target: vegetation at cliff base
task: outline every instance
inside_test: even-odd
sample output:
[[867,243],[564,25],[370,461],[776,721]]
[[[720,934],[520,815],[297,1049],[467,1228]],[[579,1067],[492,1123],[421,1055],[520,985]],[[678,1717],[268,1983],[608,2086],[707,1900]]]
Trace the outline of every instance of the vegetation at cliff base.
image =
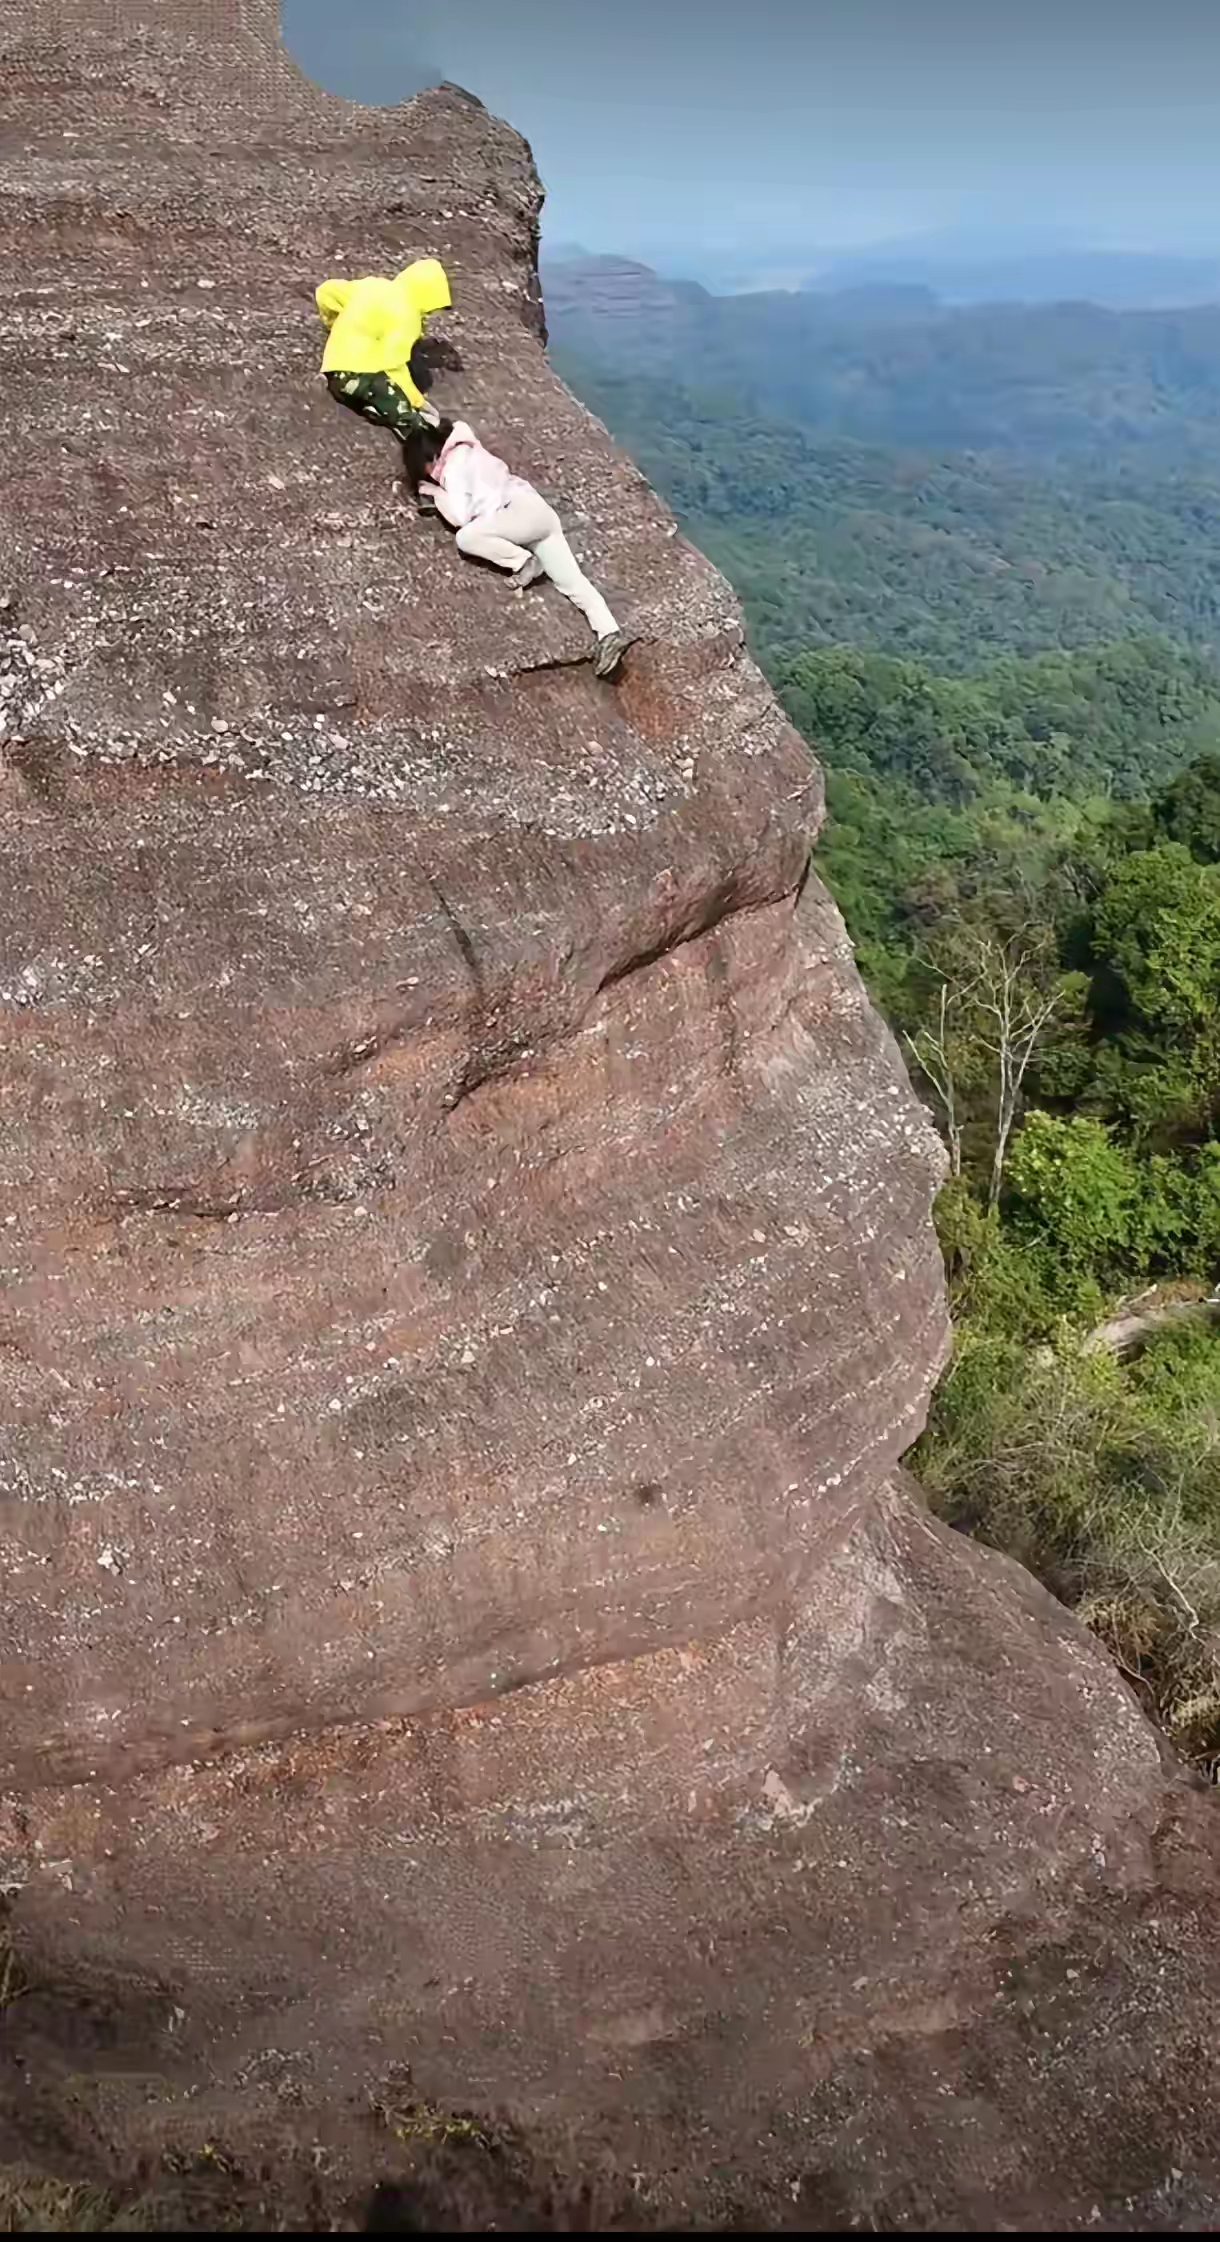
[[[804,419],[783,421],[682,383],[692,370],[680,352],[624,375],[587,334],[559,363],[740,591],[758,658],[827,771],[828,817],[816,864],[843,910],[866,981],[894,1028],[948,1149],[951,1173],[937,1210],[955,1317],[955,1353],[912,1461],[942,1516],[1022,1560],[1090,1623],[1180,1748],[1213,1774],[1220,1763],[1220,1312],[1220,1012],[1220,490],[1187,416],[1094,444],[1076,407],[1105,368],[1040,362],[1027,330],[1019,437],[980,454],[962,448],[961,428],[990,410],[975,368],[949,363],[960,326],[936,330],[933,363],[972,403],[939,412],[929,381],[913,400],[876,372],[919,357],[911,335],[821,338],[817,367],[765,369],[756,402],[774,409],[787,379],[802,385]],[[1200,411],[1220,407],[1220,321],[1202,321],[1214,358]],[[969,341],[1019,333],[1019,322],[967,321]],[[922,440],[959,441],[941,456],[907,450],[922,413]],[[1052,318],[1034,323],[1057,350],[1067,330]],[[863,406],[845,381],[849,363],[862,372]]]
[[[951,1177],[937,1209],[955,1315],[956,1353],[913,1461],[942,1515],[1019,1557],[1090,1621],[1180,1746],[1213,1770],[1220,1754],[1220,1330],[1209,1304],[1220,1259],[1220,753],[1197,755],[1166,780],[1165,769],[1209,730],[1217,702],[1206,678],[1162,649],[1125,647],[1082,658],[1013,662],[968,685],[853,652],[808,655],[776,672],[794,715],[829,747],[831,816],[819,862],[856,936],[862,968],[896,1028],[950,1153]],[[1109,1331],[1117,1302],[1142,1299],[1143,1309]]]
[[[1197,755],[1147,799],[1117,800],[1095,793],[1099,768],[1134,791],[1211,723],[1207,682],[1159,649],[1121,648],[1083,659],[1012,663],[969,686],[849,651],[806,656],[776,674],[795,716],[829,747],[831,816],[819,864],[846,913],[868,981],[889,1015],[950,1152],[951,1177],[937,1211],[956,1317],[956,1353],[913,1461],[943,1515],[1021,1558],[1092,1622],[1179,1743],[1211,1766],[1220,1752],[1216,1633],[1220,1625],[1220,1336],[1207,1304],[1220,1263],[1220,754]],[[1145,1295],[1144,1324],[1103,1337],[1117,1302]],[[1129,679],[1130,695],[1110,698],[1116,674]]]

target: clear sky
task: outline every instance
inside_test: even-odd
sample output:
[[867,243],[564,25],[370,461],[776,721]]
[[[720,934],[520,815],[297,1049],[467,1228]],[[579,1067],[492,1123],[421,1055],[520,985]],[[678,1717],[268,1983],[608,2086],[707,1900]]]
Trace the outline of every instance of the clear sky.
[[544,0],[282,0],[286,40],[302,67],[336,92],[389,102],[443,76],[467,87],[531,139],[548,192],[547,238],[648,257],[716,248],[802,254],[942,230],[1080,240],[1096,246],[1220,249],[1220,0]]

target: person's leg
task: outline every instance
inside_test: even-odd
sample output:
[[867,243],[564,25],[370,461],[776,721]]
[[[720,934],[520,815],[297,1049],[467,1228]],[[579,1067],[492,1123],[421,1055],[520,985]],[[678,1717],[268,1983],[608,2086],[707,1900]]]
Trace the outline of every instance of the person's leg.
[[527,564],[536,545],[559,526],[557,518],[540,495],[531,491],[517,496],[495,514],[483,517],[459,531],[457,541],[460,550],[468,557],[482,559],[503,570],[516,572]]
[[413,428],[434,424],[438,416],[431,406],[421,410],[413,406],[405,393],[383,373],[357,374],[337,372],[327,376],[328,389],[335,399],[375,425],[387,427],[403,442]]
[[531,557],[527,549],[497,531],[502,515],[484,518],[459,529],[456,538],[457,549],[466,557],[483,560],[502,570],[514,572],[525,565]]
[[619,633],[619,627],[603,596],[583,574],[556,518],[554,530],[534,546],[535,557],[556,588],[584,614],[599,641]]
[[505,570],[522,571],[533,562],[585,616],[597,639],[596,667],[600,677],[612,676],[629,641],[600,593],[582,573],[554,511],[537,491],[523,492],[497,513],[458,532],[457,545],[466,556],[484,559]]

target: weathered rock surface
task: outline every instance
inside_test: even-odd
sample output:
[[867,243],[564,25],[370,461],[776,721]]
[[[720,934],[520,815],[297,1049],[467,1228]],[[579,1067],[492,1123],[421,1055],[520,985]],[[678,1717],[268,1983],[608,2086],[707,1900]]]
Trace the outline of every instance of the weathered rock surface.
[[[49,1987],[8,2012],[16,2062],[0,2103],[0,2146],[123,2159],[224,2137],[330,2158],[337,2188],[376,2166],[353,2110],[394,2062],[434,2097],[585,2132],[665,2215],[716,2203],[918,2223],[1007,2203],[1019,2224],[1160,2184],[1201,2135],[1202,1876],[1164,1868],[1175,1799],[1150,1732],[1104,1657],[1025,1578],[934,1527],[894,1475],[944,1353],[945,1311],[929,1210],[940,1157],[808,860],[819,782],[746,653],[730,594],[545,366],[534,256],[539,189],[524,145],[452,88],[373,114],[316,94],[278,52],[273,0],[10,0],[0,32],[0,249],[14,282],[4,333],[0,838],[0,1378],[3,1392],[0,1874],[24,1968]],[[590,569],[642,635],[613,690],[592,681],[579,617],[471,568],[392,491],[392,445],[338,412],[315,379],[314,279],[427,253],[450,266],[462,367],[442,391],[556,498]],[[100,2003],[123,2060],[82,2061],[74,1987]],[[1127,2074],[1155,2060],[1140,2134]],[[1085,2048],[1061,2078],[1044,2035]]]

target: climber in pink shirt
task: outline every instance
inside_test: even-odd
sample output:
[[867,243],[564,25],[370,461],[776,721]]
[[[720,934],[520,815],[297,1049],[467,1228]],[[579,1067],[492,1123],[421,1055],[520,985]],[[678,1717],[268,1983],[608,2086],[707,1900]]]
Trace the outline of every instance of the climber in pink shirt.
[[555,512],[536,489],[480,443],[467,423],[441,419],[435,428],[413,428],[404,441],[404,466],[422,511],[437,511],[457,532],[457,545],[462,554],[511,572],[513,584],[522,588],[546,576],[585,616],[596,637],[594,672],[603,679],[613,675],[629,642],[600,593],[582,573]]

